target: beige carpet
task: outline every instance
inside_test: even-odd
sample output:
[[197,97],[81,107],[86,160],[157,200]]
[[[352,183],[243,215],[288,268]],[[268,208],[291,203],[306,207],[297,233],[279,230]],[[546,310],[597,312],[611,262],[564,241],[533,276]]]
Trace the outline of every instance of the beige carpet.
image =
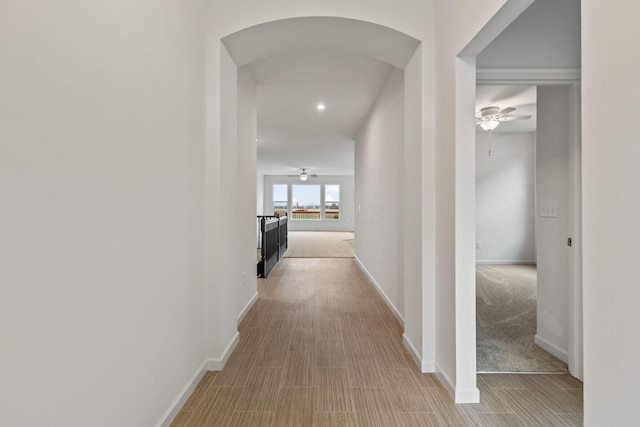
[[287,258],[354,258],[354,232],[327,232],[305,231],[289,231],[288,236],[288,249],[284,257]]
[[478,265],[476,270],[477,290],[476,300],[477,314],[477,368],[479,372],[567,372],[567,365],[536,345],[534,341],[537,326],[536,287],[537,274],[536,267],[531,265]]

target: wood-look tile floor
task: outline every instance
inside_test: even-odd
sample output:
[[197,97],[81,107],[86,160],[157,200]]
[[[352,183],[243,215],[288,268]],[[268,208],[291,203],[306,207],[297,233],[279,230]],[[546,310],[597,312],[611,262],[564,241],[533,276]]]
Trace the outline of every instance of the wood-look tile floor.
[[198,426],[385,426],[578,426],[583,424],[583,384],[569,375],[513,375],[493,374],[477,375],[482,400],[480,404],[455,405],[433,374],[422,374],[403,347],[401,327],[383,301],[352,259],[312,259],[284,258],[268,278],[259,280],[259,299],[239,327],[240,342],[222,371],[207,373],[173,422],[173,427]]

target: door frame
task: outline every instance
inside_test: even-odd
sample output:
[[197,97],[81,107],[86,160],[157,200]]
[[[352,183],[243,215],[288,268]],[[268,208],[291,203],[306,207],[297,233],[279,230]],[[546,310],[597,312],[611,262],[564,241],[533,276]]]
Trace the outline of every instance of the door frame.
[[581,178],[581,76],[580,69],[571,68],[563,69],[480,69],[476,68],[476,85],[518,85],[541,86],[568,86],[571,93],[571,127],[569,175],[569,229],[572,240],[572,250],[569,257],[569,290],[568,323],[568,365],[570,373],[577,378],[583,380],[582,286],[582,221]]
[[[529,7],[536,0],[507,0],[485,26],[479,30],[456,56],[455,174],[455,192],[456,196],[455,213],[455,311],[456,319],[455,328],[456,344],[464,343],[460,346],[456,345],[457,382],[475,384],[476,368],[475,279],[475,125],[472,119],[475,113],[475,89],[477,82],[489,79],[487,70],[478,71],[476,67],[476,57]],[[580,188],[581,169],[576,161],[580,159],[580,120],[575,120],[571,159],[574,165],[571,172],[573,201],[573,218],[578,218],[572,224],[577,249],[573,251],[570,286],[569,365],[570,372],[578,378],[583,379],[582,314],[582,280],[581,215]],[[581,106],[579,85],[580,77],[573,74],[572,70],[546,70],[546,73],[529,74],[532,70],[503,70],[501,78],[512,83],[545,80],[544,84],[552,84],[555,78],[568,85],[574,84],[574,104]],[[495,69],[490,82],[499,84],[498,74]],[[576,117],[580,116],[580,110],[574,107]],[[461,347],[471,351],[461,351]]]

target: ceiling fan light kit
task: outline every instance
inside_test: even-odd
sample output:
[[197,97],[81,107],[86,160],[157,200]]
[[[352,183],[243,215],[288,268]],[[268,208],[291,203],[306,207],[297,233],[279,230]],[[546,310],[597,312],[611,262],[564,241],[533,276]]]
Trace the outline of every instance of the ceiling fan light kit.
[[495,120],[491,120],[487,121],[484,121],[480,123],[481,128],[486,131],[490,131],[495,129],[500,123],[499,121]]
[[296,177],[301,181],[305,182],[306,181],[310,178],[315,178],[318,176],[314,174],[309,174],[305,171],[308,169],[304,168],[301,168],[301,173],[297,175],[288,175],[288,177]]
[[497,128],[501,121],[526,120],[531,118],[531,115],[521,116],[509,116],[510,113],[517,109],[513,107],[508,107],[501,110],[496,106],[490,106],[481,109],[479,113],[476,117],[476,124],[481,126],[482,129],[486,131],[491,131]]

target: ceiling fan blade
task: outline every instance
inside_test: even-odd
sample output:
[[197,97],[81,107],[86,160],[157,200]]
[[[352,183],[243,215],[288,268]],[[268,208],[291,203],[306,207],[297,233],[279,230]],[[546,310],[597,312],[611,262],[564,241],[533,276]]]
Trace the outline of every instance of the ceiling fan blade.
[[527,120],[531,118],[531,115],[525,115],[523,116],[504,116],[497,119],[499,121],[508,121],[523,120]]
[[516,110],[516,108],[512,107],[507,107],[499,112],[500,115],[506,115]]

